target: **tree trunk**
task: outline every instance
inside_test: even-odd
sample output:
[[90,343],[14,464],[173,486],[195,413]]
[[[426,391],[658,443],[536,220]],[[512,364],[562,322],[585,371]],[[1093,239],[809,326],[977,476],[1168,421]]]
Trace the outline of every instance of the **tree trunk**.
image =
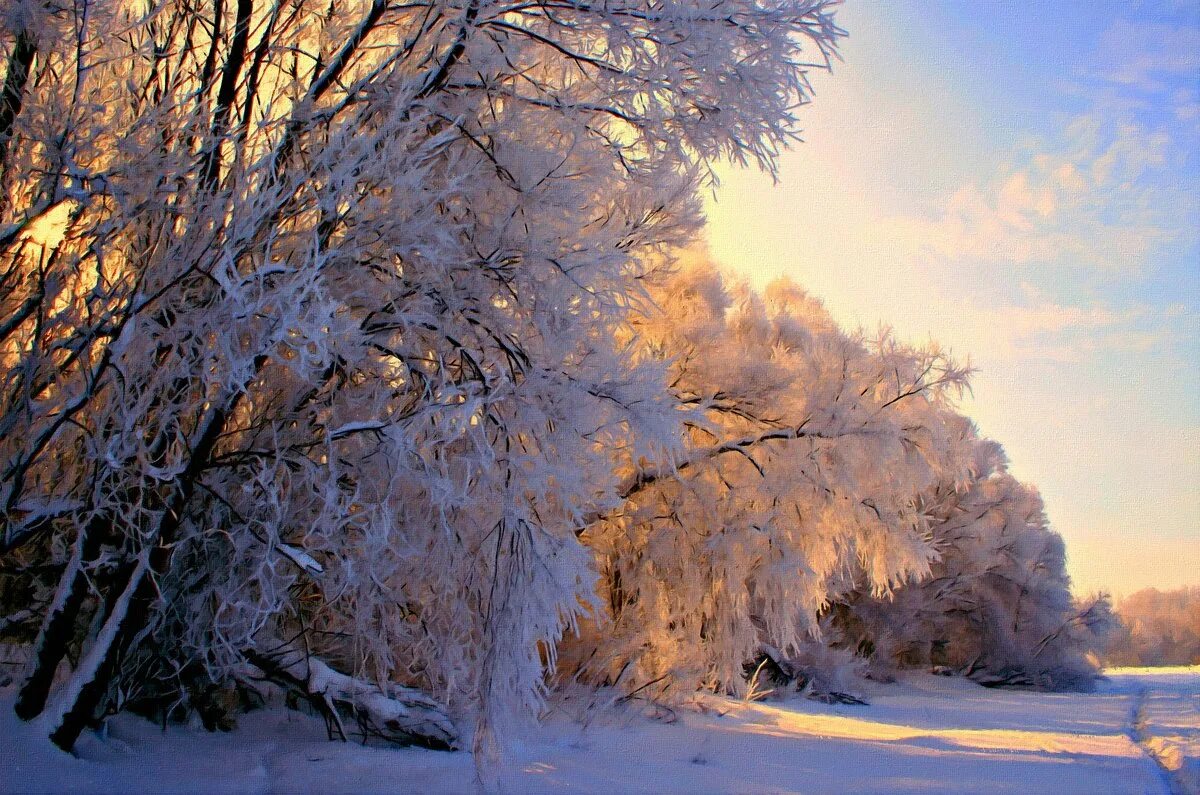
[[174,494],[166,506],[158,526],[130,572],[127,582],[85,660],[72,676],[48,719],[52,740],[65,750],[70,750],[84,728],[93,719],[125,649],[149,619],[158,591],[154,577],[164,575],[170,568],[172,548],[200,474],[207,465],[228,417],[241,397],[240,392],[210,410],[186,468],[179,476]]
[[15,707],[16,714],[22,719],[28,721],[40,714],[44,710],[52,683],[59,664],[66,655],[88,589],[85,569],[100,551],[100,535],[97,521],[93,520],[81,530],[68,565],[61,577],[58,590],[37,638],[30,671],[21,689]]
[[43,715],[50,733],[50,739],[64,750],[70,751],[82,730],[93,718],[97,707],[107,691],[124,643],[131,637],[130,630],[139,625],[134,609],[145,590],[153,591],[153,584],[147,575],[149,567],[149,554],[144,550],[128,573],[126,584],[87,654],[57,697],[52,708]]

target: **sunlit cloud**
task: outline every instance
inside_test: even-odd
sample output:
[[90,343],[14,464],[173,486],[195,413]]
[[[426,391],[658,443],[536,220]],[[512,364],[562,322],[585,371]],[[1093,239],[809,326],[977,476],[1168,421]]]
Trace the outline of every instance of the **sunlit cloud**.
[[1158,248],[1186,238],[1185,219],[1195,211],[1195,199],[1170,173],[1170,136],[1163,130],[1152,131],[1132,122],[1113,125],[1093,114],[1078,116],[1066,126],[1060,141],[1038,150],[1013,154],[1017,161],[1004,164],[984,182],[964,184],[949,197],[938,219],[900,218],[892,221],[899,226],[909,225],[925,249],[954,262],[976,261],[1121,270],[1148,268]]

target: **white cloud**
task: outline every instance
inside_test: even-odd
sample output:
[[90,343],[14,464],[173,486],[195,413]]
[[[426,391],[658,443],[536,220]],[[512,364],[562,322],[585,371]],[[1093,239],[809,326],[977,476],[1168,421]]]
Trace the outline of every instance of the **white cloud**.
[[1175,179],[1170,167],[1171,138],[1164,130],[1149,130],[1132,121],[1113,123],[1095,114],[1081,115],[1066,126],[1061,140],[1021,154],[1016,162],[1001,167],[986,180],[963,185],[949,197],[940,216],[930,219],[899,217],[890,221],[897,228],[909,227],[909,234],[920,238],[926,250],[951,262],[982,261],[1003,264],[1053,265],[1121,271],[1145,270],[1154,251],[1189,234],[1185,219],[1195,211],[1196,197]]

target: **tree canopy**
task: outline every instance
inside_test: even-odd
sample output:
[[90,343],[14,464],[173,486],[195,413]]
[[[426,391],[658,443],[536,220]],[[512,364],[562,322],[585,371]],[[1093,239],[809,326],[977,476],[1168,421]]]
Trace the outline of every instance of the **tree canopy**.
[[805,70],[828,66],[840,36],[830,0],[715,0],[711,3],[451,0],[412,2],[18,0],[0,18],[5,75],[0,113],[0,636],[28,652],[17,713],[39,721],[64,749],[103,712],[133,708],[173,718],[195,710],[213,727],[229,719],[216,694],[266,677],[307,697],[343,736],[350,716],[364,735],[456,748],[469,717],[478,759],[495,754],[496,726],[516,715],[534,716],[563,676],[669,697],[704,687],[743,692],[742,666],[766,647],[785,657],[814,642],[853,643],[894,665],[919,642],[954,643],[954,658],[1028,667],[1047,684],[1060,663],[1082,676],[1060,541],[1047,527],[1036,492],[1007,475],[1000,452],[953,409],[970,373],[939,348],[841,331],[817,301],[787,282],[757,295],[684,248],[701,225],[697,196],[720,159],[772,169],[810,95]]

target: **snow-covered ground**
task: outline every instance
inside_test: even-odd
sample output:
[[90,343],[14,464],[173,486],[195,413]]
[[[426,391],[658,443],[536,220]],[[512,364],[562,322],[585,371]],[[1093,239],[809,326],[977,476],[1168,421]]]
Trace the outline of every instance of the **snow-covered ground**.
[[[507,792],[838,792],[1186,793],[1198,791],[1200,755],[1200,669],[1119,669],[1093,694],[1056,694],[987,690],[963,679],[913,675],[894,685],[871,685],[869,706],[826,706],[802,699],[754,703],[708,697],[698,708],[670,712],[634,702],[606,709],[589,709],[569,700],[561,703],[540,728],[512,738],[499,780]],[[161,728],[128,715],[110,721],[106,738],[85,736],[76,759],[57,752],[11,715],[12,692],[0,694],[0,791],[266,792],[470,792],[476,787],[469,754],[372,748],[326,741],[323,722],[315,718],[278,709],[247,714],[233,734],[212,734],[183,727]]]
[[1169,783],[1175,792],[1200,793],[1200,680],[1200,667],[1169,669],[1118,669],[1104,687],[1110,692],[1133,693],[1132,736],[1164,769]]

